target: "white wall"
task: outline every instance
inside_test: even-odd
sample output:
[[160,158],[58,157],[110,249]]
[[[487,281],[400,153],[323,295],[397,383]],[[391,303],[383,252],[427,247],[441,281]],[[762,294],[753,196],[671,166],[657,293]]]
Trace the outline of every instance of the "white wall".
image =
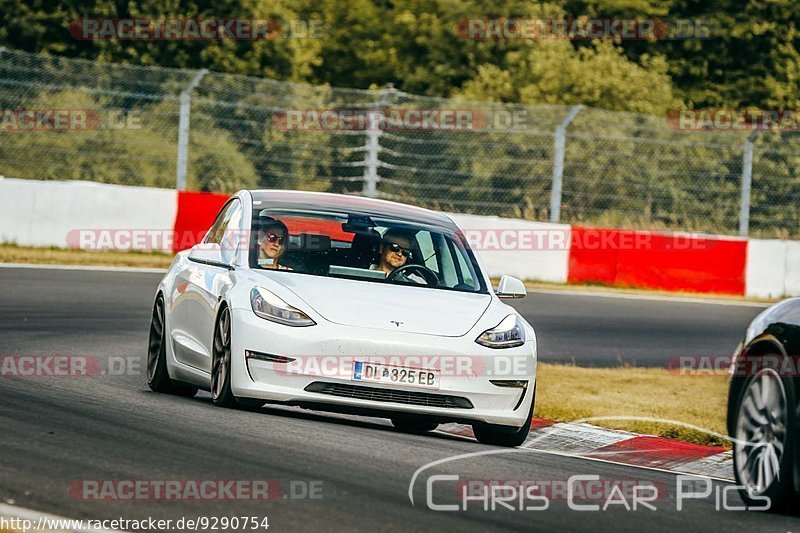
[[752,239],[748,241],[746,269],[746,297],[776,298],[786,296],[800,296],[800,242],[793,241]]
[[511,275],[523,279],[537,280],[560,283],[566,283],[567,279],[569,259],[570,226],[565,224],[556,224],[487,216],[447,213],[464,232],[481,258],[491,276]]
[[785,241],[752,239],[748,241],[747,248],[745,284],[747,297],[774,298],[782,295],[785,287],[786,261],[786,248]]
[[89,238],[83,242],[112,242],[122,242],[121,249],[158,249],[171,251],[171,242],[158,234],[166,232],[171,237],[177,209],[177,193],[173,190],[73,181],[46,181],[0,178],[0,242],[13,243],[26,246],[46,246],[65,247],[79,245],[81,232]]
[[785,285],[784,296],[800,296],[800,242],[794,241],[786,241],[786,264]]

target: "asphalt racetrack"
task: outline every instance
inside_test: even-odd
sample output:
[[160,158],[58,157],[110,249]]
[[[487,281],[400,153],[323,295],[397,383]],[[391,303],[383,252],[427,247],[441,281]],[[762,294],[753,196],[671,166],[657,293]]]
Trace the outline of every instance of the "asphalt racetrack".
[[[508,451],[446,434],[410,435],[393,431],[386,420],[319,413],[272,406],[253,412],[214,408],[207,392],[190,399],[151,393],[145,383],[144,364],[152,294],[160,274],[71,270],[0,268],[0,355],[50,354],[89,355],[106,365],[111,359],[131,365],[122,372],[100,373],[93,377],[0,377],[0,502],[73,518],[102,519],[268,517],[271,531],[531,531],[713,531],[727,530],[788,531],[800,529],[798,518],[754,512],[723,510],[717,497],[730,484],[714,481],[711,496],[685,501],[678,511],[675,474],[532,451]],[[757,307],[534,293],[514,305],[537,327],[543,361],[571,360],[588,365],[617,364],[619,359],[657,367],[673,355],[730,354]],[[594,474],[604,479],[646,481],[661,487],[654,510],[613,505],[603,512],[576,511],[554,493],[546,510],[484,509],[482,503],[471,502],[467,511],[435,511],[427,504],[458,503],[456,484],[465,480],[537,479],[561,484],[572,476]],[[92,500],[76,489],[88,480],[279,480],[280,490],[270,492],[276,501],[113,499]],[[741,505],[736,492],[729,492],[727,504]],[[420,470],[429,463],[476,452]],[[458,476],[458,480],[435,478],[431,475]]]

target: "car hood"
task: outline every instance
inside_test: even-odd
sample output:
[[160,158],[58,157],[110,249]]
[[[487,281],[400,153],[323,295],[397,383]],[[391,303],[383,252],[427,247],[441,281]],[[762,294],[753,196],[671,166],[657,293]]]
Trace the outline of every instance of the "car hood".
[[343,325],[453,337],[464,336],[476,323],[492,301],[489,294],[477,294],[373,282],[286,273],[279,273],[271,278],[290,290],[320,315],[330,322]]

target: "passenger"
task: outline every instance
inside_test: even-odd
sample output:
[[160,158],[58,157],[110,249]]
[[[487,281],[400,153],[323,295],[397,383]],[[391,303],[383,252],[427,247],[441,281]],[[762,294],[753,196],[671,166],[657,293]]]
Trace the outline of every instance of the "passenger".
[[258,243],[259,241],[258,262],[259,266],[266,269],[287,270],[292,270],[291,268],[281,265],[280,262],[286,250],[288,242],[288,230],[285,224],[279,220],[268,217],[261,217],[259,226]]

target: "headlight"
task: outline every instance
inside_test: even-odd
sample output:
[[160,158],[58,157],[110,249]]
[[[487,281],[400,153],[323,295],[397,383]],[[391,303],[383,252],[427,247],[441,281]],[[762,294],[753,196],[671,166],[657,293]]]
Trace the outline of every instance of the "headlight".
[[266,289],[259,287],[254,287],[251,291],[250,297],[252,309],[257,316],[275,322],[291,326],[310,326],[316,324],[308,315],[296,308],[288,304],[276,295]]
[[526,340],[524,327],[517,315],[511,314],[506,317],[497,326],[482,333],[476,340],[477,343],[490,348],[509,348],[519,346],[525,343]]

